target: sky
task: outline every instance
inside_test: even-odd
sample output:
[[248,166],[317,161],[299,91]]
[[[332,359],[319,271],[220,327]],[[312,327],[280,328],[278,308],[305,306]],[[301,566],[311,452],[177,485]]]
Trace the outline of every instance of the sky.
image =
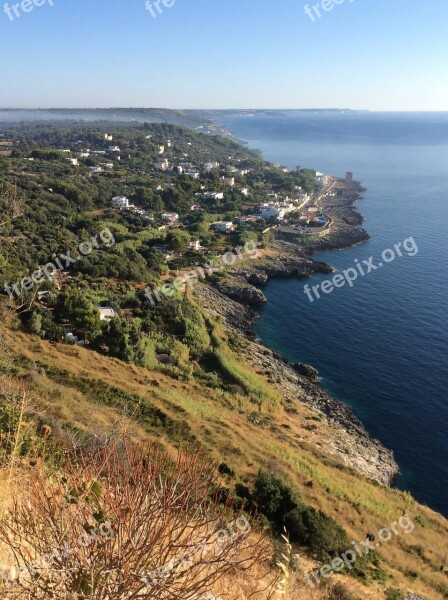
[[153,15],[145,6],[145,0],[24,0],[18,4],[13,0],[5,8],[1,0],[0,8],[0,108],[117,107],[212,108],[345,108],[384,111],[448,111],[448,80],[446,66],[448,51],[448,0],[338,0],[331,11],[325,12],[321,5],[335,0],[321,0],[309,17],[305,12],[305,0],[165,0],[160,3],[161,15],[151,3]]

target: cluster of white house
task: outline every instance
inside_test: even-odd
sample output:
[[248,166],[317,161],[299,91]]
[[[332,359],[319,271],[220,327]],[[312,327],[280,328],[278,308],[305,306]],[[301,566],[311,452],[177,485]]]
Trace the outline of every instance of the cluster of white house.
[[150,216],[148,212],[138,207],[131,203],[129,199],[125,196],[119,196],[112,198],[112,206],[118,210],[123,211],[127,210],[132,211],[142,217],[146,219],[150,219]]
[[298,210],[310,200],[309,196],[305,194],[298,194],[298,197],[294,199],[289,198],[288,196],[284,199],[276,194],[268,194],[269,201],[258,207],[258,215],[267,220],[274,219],[284,219],[287,214]]
[[[117,196],[111,199],[112,206],[118,210],[123,211],[132,211],[137,214],[145,218],[150,219],[151,217],[148,212],[135,206],[135,205],[131,203],[128,197],[124,196]],[[179,214],[174,212],[166,212],[161,214],[160,219],[168,223],[173,224],[179,223]]]
[[[171,165],[168,159],[164,156],[166,147],[170,148],[172,145],[171,140],[167,140],[164,144],[157,144],[157,154],[161,157],[153,163],[155,169],[161,171],[168,171],[179,175],[183,174],[195,180],[199,179],[201,175],[205,175],[220,167],[220,163],[216,161],[207,162],[198,167],[190,162],[181,162],[177,165]],[[66,160],[73,166],[79,166],[79,159],[83,159],[91,157],[99,158],[107,155],[115,160],[121,160],[121,150],[120,146],[110,144],[107,150],[93,150],[86,148],[72,154],[75,157],[67,157]],[[222,175],[219,180],[220,184],[225,187],[233,188],[236,184],[235,177],[237,176],[244,177],[250,173],[250,169],[238,167],[234,165],[228,165],[225,169],[227,175]],[[101,173],[108,169],[114,169],[114,162],[104,162],[93,166],[89,166],[88,170],[93,174]],[[110,143],[113,139],[113,135],[106,133],[103,138]],[[242,188],[240,191],[243,195],[249,196],[249,188]],[[70,154],[72,151],[63,149],[63,152]],[[216,199],[221,199],[216,192]],[[191,142],[187,144],[191,147]],[[185,158],[189,154],[184,154]],[[151,138],[150,134],[147,138]]]
[[[199,168],[189,162],[181,162],[177,165],[171,165],[167,158],[163,158],[154,162],[154,169],[161,171],[169,171],[178,174],[183,174],[193,179],[199,179],[203,175],[208,173],[220,167],[220,163],[215,161],[205,163]],[[221,184],[227,187],[234,187],[236,183],[235,176],[245,176],[250,173],[250,170],[245,168],[240,168],[233,166],[227,166],[225,170],[233,175],[222,175],[219,180]],[[241,192],[248,196],[248,189],[244,188],[245,189]],[[161,146],[163,149],[160,154],[164,153],[164,146]]]
[[[120,154],[121,150],[119,146],[114,146],[110,145],[107,150],[92,150],[89,148],[83,149],[77,152],[73,152],[69,149],[63,149],[62,152],[68,154],[73,154],[75,157],[67,157],[65,160],[73,166],[79,166],[79,159],[83,159],[91,157],[99,158],[108,156],[115,159],[120,160],[121,158]],[[93,166],[87,167],[91,173],[99,173],[104,172],[105,169],[114,169],[114,163],[109,161],[107,162],[103,162]],[[113,139],[113,135],[105,134],[105,139],[109,141]]]
[[[154,162],[154,169],[162,171],[171,171],[178,174],[184,174],[194,179],[200,179],[201,173],[206,174],[219,167],[221,165],[217,162],[204,163],[200,170],[190,162],[181,162],[177,165],[171,165],[167,158],[163,158]],[[163,150],[160,154],[164,153],[164,146],[160,146]]]
[[267,219],[283,219],[285,215],[297,209],[297,205],[291,202],[283,201],[279,202],[270,201],[259,206],[259,213],[262,218]]
[[299,210],[309,202],[310,198],[307,194],[299,194],[297,198],[293,200],[288,197],[283,199],[276,194],[268,194],[269,200],[258,207],[258,212],[255,214],[235,218],[235,223],[231,221],[218,221],[211,224],[211,228],[221,233],[229,233],[233,231],[237,225],[244,227],[249,227],[259,219],[272,220],[283,220],[287,214]]

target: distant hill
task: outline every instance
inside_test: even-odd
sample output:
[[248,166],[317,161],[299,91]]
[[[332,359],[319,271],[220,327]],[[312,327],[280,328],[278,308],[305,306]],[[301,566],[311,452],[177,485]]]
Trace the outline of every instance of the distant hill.
[[90,122],[97,121],[120,122],[150,122],[176,124],[192,128],[210,126],[210,120],[201,115],[201,111],[187,111],[152,108],[117,108],[78,109],[65,108],[61,109],[20,109],[12,108],[0,109],[0,122],[14,123],[26,121],[85,121]]

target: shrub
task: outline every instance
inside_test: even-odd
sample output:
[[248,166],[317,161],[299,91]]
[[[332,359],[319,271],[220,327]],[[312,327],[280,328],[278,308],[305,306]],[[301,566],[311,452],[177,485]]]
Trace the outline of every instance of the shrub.
[[321,511],[317,511],[304,503],[296,491],[279,477],[271,473],[260,471],[255,483],[251,500],[255,503],[258,510],[267,517],[277,533],[281,534],[286,527],[291,541],[299,544],[308,548],[321,560],[325,561],[330,560],[350,548],[350,543],[345,532],[334,520]]
[[422,515],[418,515],[415,517],[415,521],[422,527],[425,528],[427,525],[427,518]]
[[329,560],[347,550],[350,546],[348,538],[344,530],[330,517],[321,512],[309,507],[303,508],[296,508],[288,513],[285,517],[285,524],[290,536],[291,540],[307,547],[316,555],[319,560]]
[[389,600],[405,600],[405,596],[404,593],[397,589],[393,588],[388,588],[385,592],[386,599]]
[[[0,538],[9,551],[13,567],[3,570],[4,586],[1,591],[2,599],[22,598],[113,599],[137,598],[144,600],[187,600],[212,591],[215,583],[228,574],[234,579],[239,573],[249,582],[255,597],[270,598],[272,593],[261,594],[277,582],[273,575],[268,583],[261,573],[260,564],[269,569],[270,549],[263,536],[252,531],[247,520],[212,501],[214,486],[214,469],[207,456],[179,454],[175,462],[153,445],[145,450],[125,444],[114,444],[70,460],[62,476],[46,479],[42,473],[37,473],[30,483],[29,493],[15,499],[8,515],[0,521]],[[243,528],[238,518],[246,523]]]
[[282,532],[285,525],[285,515],[300,505],[300,500],[298,494],[280,478],[273,474],[260,470],[254,486],[253,499],[259,509],[271,522],[276,528],[278,533]]
[[326,598],[328,600],[358,600],[346,589],[347,588],[343,585],[339,583],[331,587]]
[[231,477],[235,477],[235,471],[226,463],[221,463],[218,468],[218,470],[220,474],[227,475]]

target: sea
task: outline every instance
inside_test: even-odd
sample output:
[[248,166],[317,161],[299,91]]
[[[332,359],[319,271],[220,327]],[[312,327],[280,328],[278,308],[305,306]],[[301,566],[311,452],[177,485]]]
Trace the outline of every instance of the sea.
[[[410,492],[418,500],[448,517],[448,138],[448,113],[399,113],[278,111],[264,114],[248,113],[222,118],[220,123],[251,148],[261,150],[266,159],[290,168],[307,167],[332,175],[343,176],[350,170],[367,190],[355,206],[364,218],[363,226],[372,237],[369,242],[347,249],[316,254],[315,258],[331,264],[340,272],[372,257],[379,264],[383,252],[406,240],[409,249],[415,244],[419,252],[406,253],[357,280],[352,287],[345,285],[311,302],[304,292],[304,280],[271,280],[264,290],[269,302],[259,309],[255,330],[264,343],[296,362],[312,364],[319,370],[322,386],[336,398],[350,406],[371,434],[394,452],[401,471],[396,487]],[[308,283],[315,286],[329,275],[314,275]]]

